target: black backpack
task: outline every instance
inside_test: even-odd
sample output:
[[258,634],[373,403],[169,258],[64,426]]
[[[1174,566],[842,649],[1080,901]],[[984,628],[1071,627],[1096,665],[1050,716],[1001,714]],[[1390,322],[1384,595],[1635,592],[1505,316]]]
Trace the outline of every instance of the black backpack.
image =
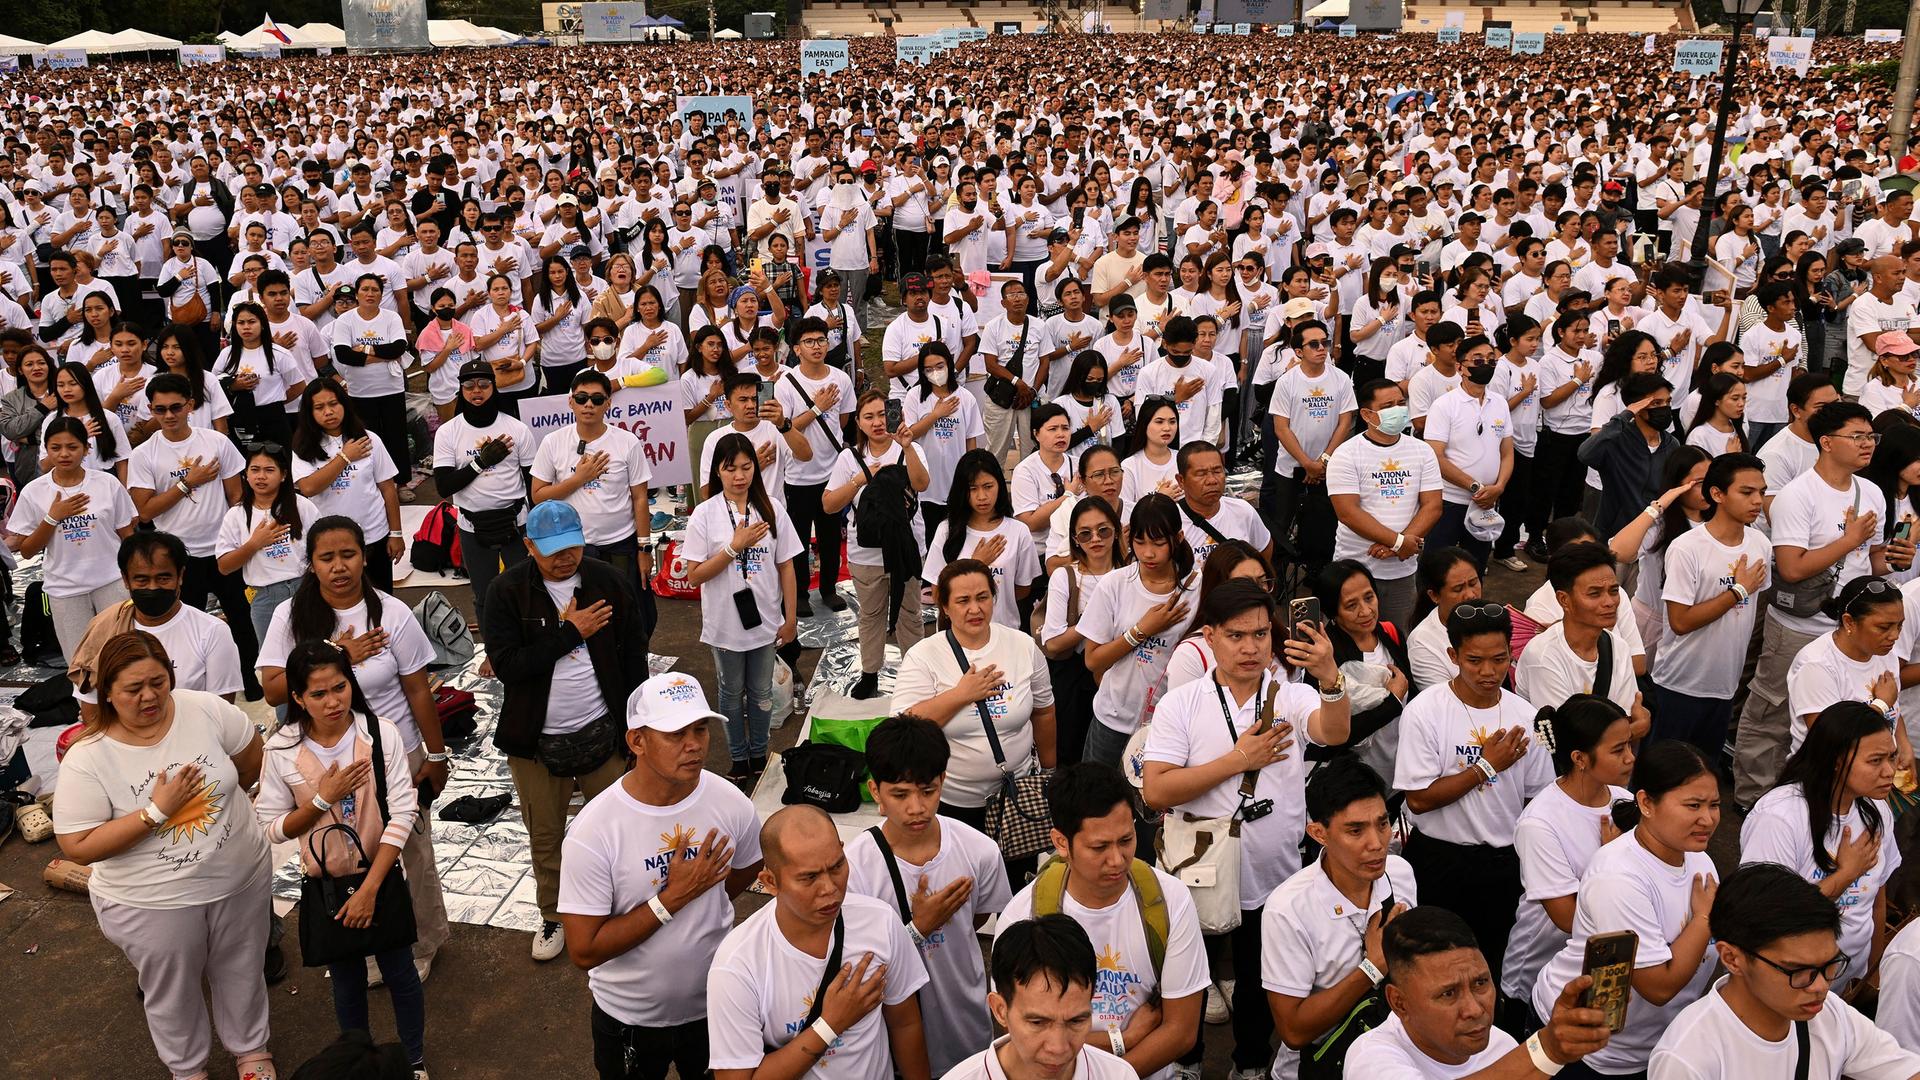
[[881,549],[884,568],[890,579],[891,597],[888,612],[888,634],[894,633],[907,581],[918,576],[923,568],[923,554],[912,530],[918,513],[918,498],[903,462],[895,462],[870,471],[861,450],[854,449],[854,457],[869,479],[859,495],[856,511],[856,541],[860,546]]
[[29,585],[23,598],[20,628],[20,650],[23,660],[45,666],[65,667],[61,660],[62,652],[52,621],[49,602],[41,582],[34,582]]
[[810,741],[794,746],[781,757],[786,784],[781,800],[784,805],[806,804],[815,806],[831,814],[845,814],[858,809],[861,804],[862,781],[866,772],[864,754],[860,751],[834,744]]

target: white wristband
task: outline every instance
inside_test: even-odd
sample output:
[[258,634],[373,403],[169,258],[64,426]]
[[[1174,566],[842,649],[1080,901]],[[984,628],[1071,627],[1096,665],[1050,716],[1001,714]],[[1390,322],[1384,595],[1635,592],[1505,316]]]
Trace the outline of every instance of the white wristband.
[[831,1049],[838,1038],[838,1034],[823,1017],[816,1019],[808,1029],[821,1038],[827,1048]]
[[1750,594],[1745,586],[1735,581],[1730,587],[1731,591],[1737,596],[1739,601],[1743,602],[1749,599]]
[[1402,533],[1396,533],[1393,546],[1391,550],[1396,553],[1400,551],[1405,542],[1405,535]]
[[424,755],[427,762],[432,763],[445,763],[450,761],[450,752],[445,750],[437,752],[428,752]]
[[[648,899],[647,904],[649,909],[663,926],[672,921],[673,915],[660,898],[658,893]],[[829,1044],[833,1040],[829,1039]]]
[[1488,760],[1483,757],[1474,762],[1475,767],[1483,774],[1486,780],[1490,782],[1496,780],[1499,772]]
[[1534,1032],[1525,1044],[1534,1068],[1549,1077],[1555,1076],[1564,1068],[1563,1064],[1555,1062],[1547,1055],[1538,1032]]
[[44,524],[57,529],[61,519],[57,519],[49,513],[43,519]]
[[151,827],[153,831],[159,831],[169,819],[169,815],[162,811],[157,804],[150,802],[144,812],[148,819],[153,823]]
[[1116,1027],[1109,1030],[1109,1043],[1110,1049],[1114,1056],[1124,1058],[1126,1049],[1123,1033],[1120,1028]]
[[316,793],[311,800],[311,806],[316,810],[324,814],[332,810],[333,804]]
[[906,931],[917,948],[924,948],[927,944],[927,940],[924,934],[918,930],[916,925],[910,921],[905,924]]
[[1372,963],[1370,959],[1363,957],[1359,964],[1359,969],[1371,982],[1377,989],[1385,980],[1385,976],[1376,965]]

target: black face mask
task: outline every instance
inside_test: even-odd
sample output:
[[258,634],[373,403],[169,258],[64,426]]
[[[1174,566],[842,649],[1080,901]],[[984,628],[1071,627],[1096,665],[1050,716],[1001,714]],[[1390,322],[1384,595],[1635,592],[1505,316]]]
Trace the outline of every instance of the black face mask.
[[1492,363],[1466,366],[1465,377],[1474,384],[1484,386],[1490,383],[1495,371],[1495,367]]
[[451,308],[443,308],[435,310],[435,315],[438,320],[445,322],[450,322],[454,320],[456,315],[455,309]]
[[470,404],[462,391],[456,398],[456,413],[476,428],[489,428],[500,413],[500,397],[497,391],[479,405]]
[[1642,411],[1641,416],[1646,423],[1657,431],[1665,431],[1672,426],[1675,411],[1671,405],[1650,407]]
[[1192,357],[1192,353],[1180,354],[1169,352],[1165,354],[1165,359],[1171,364],[1176,367],[1184,367],[1189,363]]
[[129,595],[137,612],[148,618],[159,618],[171,611],[178,602],[178,592],[171,589],[129,589]]
[[1105,380],[1099,381],[1088,381],[1083,384],[1085,393],[1091,398],[1098,399],[1104,395],[1108,385]]

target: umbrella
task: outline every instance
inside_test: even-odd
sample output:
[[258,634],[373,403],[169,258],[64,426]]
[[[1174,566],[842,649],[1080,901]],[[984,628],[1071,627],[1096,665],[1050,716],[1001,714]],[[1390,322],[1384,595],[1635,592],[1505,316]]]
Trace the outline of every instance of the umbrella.
[[1408,90],[1395,95],[1388,100],[1387,107],[1389,112],[1396,111],[1403,102],[1417,95],[1420,99],[1420,104],[1427,107],[1434,102],[1434,95],[1429,92],[1418,90]]

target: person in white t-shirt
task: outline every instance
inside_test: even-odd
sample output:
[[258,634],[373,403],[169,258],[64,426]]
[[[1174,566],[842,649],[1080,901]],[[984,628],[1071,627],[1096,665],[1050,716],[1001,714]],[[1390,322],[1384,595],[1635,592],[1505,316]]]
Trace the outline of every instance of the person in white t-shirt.
[[1597,850],[1622,833],[1611,812],[1615,803],[1632,798],[1626,787],[1635,760],[1629,718],[1615,702],[1583,693],[1558,706],[1543,707],[1535,727],[1552,738],[1551,754],[1558,778],[1525,806],[1516,825],[1514,847],[1519,856],[1523,889],[1502,968],[1500,993],[1515,1002],[1527,1002],[1540,969],[1564,946],[1574,917],[1581,878]]
[[1823,610],[1839,619],[1835,629],[1810,641],[1796,656],[1788,669],[1789,753],[1798,751],[1818,714],[1837,701],[1871,702],[1887,716],[1894,731],[1899,758],[1896,768],[1910,767],[1913,757],[1906,727],[1899,713],[1898,698],[1902,658],[1893,654],[1903,628],[1906,604],[1898,587],[1882,577],[1866,576],[1849,581]]
[[1394,787],[1404,791],[1414,828],[1402,852],[1421,877],[1425,902],[1461,912],[1473,926],[1497,978],[1496,956],[1504,958],[1515,906],[1522,892],[1518,860],[1512,849],[1514,831],[1522,806],[1554,779],[1548,755],[1530,751],[1535,708],[1523,698],[1502,688],[1511,666],[1511,620],[1505,607],[1491,603],[1465,603],[1456,606],[1448,618],[1449,656],[1459,673],[1451,681],[1427,688],[1406,705],[1401,718]]
[[1386,961],[1385,1001],[1393,1015],[1387,1022],[1355,1038],[1345,1057],[1345,1075],[1390,1080],[1459,1080],[1470,1077],[1549,1077],[1605,1048],[1610,1040],[1605,1011],[1581,1006],[1581,996],[1592,979],[1583,975],[1558,996],[1544,1026],[1522,1044],[1494,1025],[1497,984],[1472,930],[1458,915],[1437,905],[1417,906],[1386,925],[1380,945]]
[[349,517],[359,526],[364,537],[386,537],[368,546],[364,570],[371,582],[384,591],[392,589],[393,567],[407,551],[400,524],[396,466],[383,443],[372,436],[343,386],[330,376],[312,380],[303,396],[292,445],[292,475],[298,493],[311,499],[323,515]]
[[1708,910],[1713,901],[1718,873],[1706,849],[1720,821],[1720,785],[1708,759],[1692,746],[1672,739],[1643,745],[1631,779],[1640,818],[1635,827],[1598,850],[1582,877],[1568,940],[1539,973],[1530,997],[1536,1014],[1548,1011],[1573,986],[1588,978],[1582,971],[1590,937],[1627,930],[1638,936],[1623,1029],[1586,1062],[1593,1071],[1610,1075],[1633,1074],[1645,1068],[1651,1051],[1673,1018],[1706,990],[1715,959],[1709,947]]
[[[136,631],[152,635],[169,653],[175,687],[214,693],[231,702],[243,687],[243,666],[233,631],[227,622],[198,608],[183,604],[181,590],[189,560],[182,540],[168,533],[139,530],[120,542],[120,582],[132,600],[96,615],[68,669],[83,720],[93,720],[98,708],[98,688],[93,681],[101,644],[117,633]],[[246,682],[251,683],[252,671],[245,670]]]
[[733,923],[733,902],[762,872],[761,836],[752,804],[737,788],[703,769],[713,721],[723,719],[709,708],[699,685],[684,674],[669,672],[646,680],[624,702],[624,743],[634,762],[616,782],[592,796],[567,830],[559,867],[558,910],[570,959],[588,973],[594,1066],[602,1077],[664,1077],[671,1061],[683,1075],[706,1075],[709,1054],[707,972]]
[[1467,517],[1494,512],[1514,475],[1515,461],[1513,420],[1505,396],[1488,391],[1497,370],[1498,355],[1490,339],[1477,335],[1459,342],[1461,381],[1456,387],[1440,395],[1424,411],[1423,438],[1433,448],[1442,479],[1442,512],[1430,536],[1436,547],[1461,546],[1484,568],[1497,535],[1483,539],[1468,530]]
[[[764,375],[743,366],[743,370],[722,377],[724,400],[731,422],[711,433],[701,446],[701,458],[694,474],[701,486],[701,499],[711,497],[717,490],[709,481],[714,461],[714,443],[725,433],[738,433],[751,440],[762,485],[771,497],[784,494],[784,475],[793,460],[810,460],[813,448],[805,434],[786,424],[783,407],[773,397],[774,385],[765,386],[765,403],[760,402]],[[777,368],[776,375],[784,372],[785,368]]]
[[716,1080],[748,1080],[763,1067],[780,1075],[812,1075],[827,1080],[931,1080],[919,992],[929,983],[928,971],[894,904],[849,892],[850,864],[832,819],[814,806],[785,806],[765,820],[759,839],[765,862],[758,880],[775,898],[728,933],[713,957],[707,976],[707,1023],[711,1047],[709,1066]]
[[1414,573],[1425,539],[1442,512],[1442,477],[1432,447],[1407,433],[1411,422],[1405,393],[1399,386],[1382,378],[1356,390],[1359,417],[1364,426],[1360,436],[1338,444],[1326,466],[1327,489],[1339,522],[1335,534],[1334,558],[1357,560],[1373,574],[1379,594],[1381,619],[1408,627],[1417,597]]
[[1174,1080],[1176,1062],[1195,1048],[1209,973],[1195,903],[1185,883],[1136,859],[1135,791],[1114,766],[1085,760],[1055,772],[1049,794],[1054,855],[1031,883],[1017,893],[999,916],[999,934],[1033,917],[1064,914],[1082,925],[1104,962],[1093,993],[1091,1026],[1085,1040],[1125,1058],[1142,1080]]
[[543,439],[532,464],[531,489],[534,504],[562,498],[580,512],[589,556],[601,558],[632,575],[638,589],[652,578],[652,543],[649,505],[650,461],[640,440],[629,431],[606,423],[613,392],[611,380],[592,368],[573,376],[569,400],[575,421],[551,431]]
[[1880,1028],[1835,993],[1851,958],[1840,946],[1842,922],[1829,896],[1783,867],[1764,863],[1744,866],[1729,875],[1713,898],[1708,923],[1725,973],[1704,995],[1673,1016],[1651,1053],[1647,1074],[1651,1080],[1734,1080],[1738,1078],[1803,1076],[1810,1080],[1907,1080],[1920,1074],[1920,1052],[1886,1028],[1884,992]]
[[1831,980],[1841,993],[1869,973],[1888,930],[1883,890],[1903,861],[1894,836],[1893,815],[1886,802],[1895,785],[1896,744],[1886,715],[1872,706],[1843,700],[1822,711],[1801,747],[1789,759],[1778,786],[1761,798],[1742,824],[1740,849],[1742,863],[1772,862],[1787,867],[1818,888],[1841,911],[1840,948],[1852,962]]
[[[1322,322],[1310,319],[1291,328],[1292,346],[1300,362],[1277,377],[1272,386],[1269,411],[1276,452],[1262,486],[1263,508],[1273,508],[1272,532],[1286,537],[1297,512],[1302,487],[1317,484],[1325,491],[1327,468],[1333,453],[1352,433],[1356,401],[1352,377],[1330,365],[1330,332]],[[1279,488],[1269,498],[1268,484]],[[1325,536],[1313,539],[1324,548]]]
[[224,572],[239,572],[250,593],[249,610],[257,638],[263,639],[274,609],[292,596],[306,569],[303,538],[292,535],[296,524],[302,529],[321,518],[317,506],[294,489],[285,449],[262,444],[248,452],[245,478],[248,489],[240,503],[226,510],[214,550]]
[[18,555],[29,557],[44,551],[42,578],[62,656],[71,661],[93,617],[128,599],[115,571],[119,542],[134,530],[136,511],[126,489],[112,473],[82,467],[88,453],[87,430],[81,419],[58,415],[48,420],[41,448],[51,467],[28,483],[14,502],[5,530],[7,546]]
[[1291,875],[1264,899],[1259,948],[1260,976],[1282,1044],[1270,1071],[1264,1059],[1257,1069],[1237,1070],[1233,1080],[1295,1079],[1303,1056],[1385,980],[1385,960],[1381,945],[1383,926],[1419,902],[1412,867],[1388,850],[1392,834],[1385,781],[1355,756],[1344,755],[1317,766],[1304,791],[1306,832],[1322,848],[1318,860]]
[[1092,1001],[1102,971],[1088,932],[1067,915],[1054,914],[1003,927],[995,941],[992,956],[993,990],[985,999],[996,1024],[1008,1032],[945,1073],[943,1080],[1009,1080],[1059,1076],[1080,1080],[1138,1080],[1133,1067],[1089,1035],[1092,1024]]
[[1876,1021],[1879,1027],[1889,1033],[1903,1046],[1920,1046],[1920,920],[1911,920],[1892,939],[1880,956],[1879,1005]]
[[[1593,694],[1609,699],[1631,717],[1635,739],[1645,735],[1652,721],[1638,688],[1628,643],[1615,628],[1622,604],[1616,561],[1607,547],[1592,543],[1575,543],[1562,546],[1549,561],[1547,576],[1565,616],[1533,637],[1515,668],[1516,686],[1528,701],[1540,707],[1557,707],[1576,694]],[[1603,658],[1610,674],[1604,686],[1598,682]]]
[[518,533],[528,501],[528,474],[536,455],[536,441],[530,430],[515,417],[507,414],[496,388],[494,368],[484,360],[473,359],[460,366],[456,383],[455,413],[444,419],[435,434],[432,467],[437,490],[457,508],[462,552],[472,583],[477,621],[484,625],[484,606],[489,587],[502,568],[512,568],[527,557]]
[[1265,559],[1271,561],[1273,546],[1271,536],[1253,505],[1239,497],[1225,498],[1226,467],[1222,452],[1213,443],[1201,441],[1184,445],[1177,456],[1176,478],[1184,496],[1181,502],[1186,537],[1195,554],[1196,566],[1204,566],[1207,557],[1218,544],[1229,538],[1243,540]]
[[934,1075],[944,1074],[993,1039],[986,1001],[986,975],[976,937],[979,928],[1012,898],[1008,877],[998,845],[973,825],[941,812],[950,745],[940,723],[917,712],[885,719],[870,733],[866,746],[868,788],[884,821],[853,838],[846,846],[849,892],[877,899],[896,909],[928,970],[929,982],[920,994],[929,1060]]

